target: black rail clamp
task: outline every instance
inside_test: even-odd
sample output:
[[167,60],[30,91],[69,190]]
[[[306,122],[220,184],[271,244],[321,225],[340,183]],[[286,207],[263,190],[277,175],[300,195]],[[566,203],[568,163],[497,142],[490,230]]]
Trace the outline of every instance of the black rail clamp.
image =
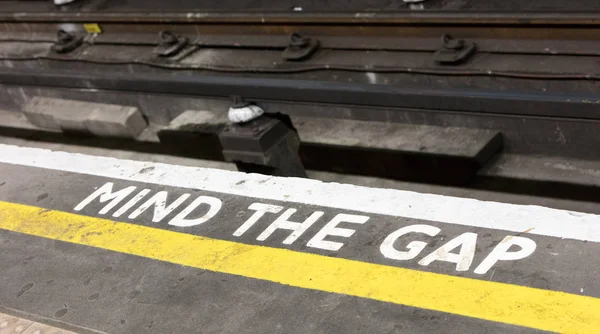
[[451,35],[445,34],[442,37],[442,48],[436,51],[433,58],[436,63],[444,65],[455,65],[465,61],[476,52],[476,45],[474,42],[466,41],[462,39],[454,39]]
[[246,172],[289,177],[307,177],[306,172],[299,155],[300,140],[296,131],[280,119],[267,115],[262,116],[246,123],[228,125],[220,132],[219,137],[223,150],[223,155],[226,161],[234,162],[240,171]]
[[316,39],[301,35],[297,33],[292,33],[289,38],[288,46],[286,48],[282,53],[282,57],[286,60],[296,61],[303,60],[309,57],[319,48],[320,42]]
[[78,36],[74,34],[61,29],[57,33],[57,42],[50,47],[53,52],[62,54],[71,52],[80,46],[83,42],[83,36]]
[[179,36],[169,31],[161,31],[159,34],[159,43],[152,52],[160,57],[171,57],[176,55],[184,49],[188,45],[189,41],[187,37]]

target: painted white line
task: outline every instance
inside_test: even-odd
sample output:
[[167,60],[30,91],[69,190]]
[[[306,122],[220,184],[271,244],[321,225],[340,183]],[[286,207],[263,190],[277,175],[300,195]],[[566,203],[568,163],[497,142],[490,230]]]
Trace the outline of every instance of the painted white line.
[[600,216],[596,215],[541,207],[509,204],[390,189],[379,189],[305,179],[275,177],[212,169],[169,165],[160,163],[143,162],[62,152],[55,152],[45,149],[27,148],[0,144],[0,162],[49,169],[93,175],[125,180],[194,189],[280,201],[301,203],[334,208],[477,227],[498,229],[520,233],[526,231],[531,234],[600,242]]

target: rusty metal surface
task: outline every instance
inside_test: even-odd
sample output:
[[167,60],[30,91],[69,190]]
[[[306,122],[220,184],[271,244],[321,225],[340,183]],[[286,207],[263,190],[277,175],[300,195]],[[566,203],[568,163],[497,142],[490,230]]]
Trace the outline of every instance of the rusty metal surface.
[[[435,9],[422,11],[398,10],[384,10],[380,8],[363,8],[320,6],[314,9],[295,5],[283,8],[275,6],[262,7],[248,8],[238,5],[233,8],[219,8],[218,4],[211,1],[203,8],[183,10],[169,2],[170,7],[160,10],[143,7],[125,7],[126,11],[113,7],[107,7],[103,10],[74,7],[73,10],[57,9],[49,3],[44,4],[44,10],[34,10],[30,5],[18,8],[10,5],[0,5],[0,21],[9,22],[74,22],[87,23],[91,22],[102,23],[110,22],[131,23],[214,23],[297,24],[340,24],[355,25],[367,24],[371,25],[392,24],[450,24],[461,25],[465,24],[496,25],[500,24],[513,25],[600,25],[600,4],[595,3],[593,8],[582,6],[569,10],[563,6],[551,9],[523,11],[517,6],[511,10],[490,10],[480,9],[472,11],[455,8],[448,10]],[[304,8],[295,12],[294,8]],[[559,1],[565,4],[574,2]]]
[[[65,12],[82,11],[107,12],[105,11],[126,12],[168,11],[182,12],[210,10],[233,11],[319,11],[323,12],[348,11],[379,11],[383,12],[410,11],[410,6],[402,1],[376,0],[328,0],[325,4],[319,1],[305,0],[223,0],[218,2],[191,0],[172,0],[168,1],[154,0],[87,0],[60,7],[54,7],[49,1],[29,0],[5,0],[0,3],[0,10],[11,11],[20,11],[43,12],[60,11]],[[531,0],[527,1],[513,0],[498,1],[494,0],[429,0],[423,4],[423,10],[435,10],[450,11],[454,10],[473,11],[550,11],[555,10],[566,11],[599,9],[600,5],[594,0]]]
[[191,13],[192,15],[176,13],[130,13],[120,14],[81,13],[77,16],[49,13],[32,13],[0,14],[0,20],[8,22],[43,22],[47,21],[60,22],[78,22],[82,23],[91,21],[101,23],[109,22],[160,23],[226,23],[283,24],[287,23],[304,24],[346,24],[350,25],[359,24],[454,24],[458,25],[467,24],[498,25],[498,24],[517,25],[527,24],[532,25],[600,25],[599,15],[592,13],[574,13],[567,16],[559,14],[503,14],[479,13],[475,15],[462,13],[401,13],[396,15],[373,13],[333,14],[325,16],[314,13],[291,14],[251,13],[238,14],[201,12],[203,13]]
[[[318,39],[322,49],[367,50],[434,51],[442,47],[441,37],[446,34],[475,43],[480,52],[496,53],[596,55],[600,54],[600,47],[596,41],[600,39],[600,30],[594,29],[595,25],[567,26],[533,26],[529,25],[513,26],[493,26],[479,25],[459,26],[451,24],[439,25],[406,25],[402,24],[386,25],[372,25],[367,23],[351,25],[342,24],[276,23],[247,24],[231,23],[214,24],[205,22],[193,24],[185,24],[152,22],[141,24],[129,24],[114,22],[100,24],[102,34],[90,34],[87,40],[96,44],[141,45],[157,45],[159,41],[159,34],[165,30],[189,39],[189,44],[204,47],[261,48],[286,48],[291,33],[298,33]],[[60,24],[56,22],[6,22],[0,25],[0,41],[50,42],[56,40],[56,32],[61,29],[84,35],[88,34],[84,29],[83,24]]]
[[[325,12],[340,11],[407,11],[411,10],[409,5],[401,1],[377,0],[328,0],[325,4],[319,1],[305,0],[224,0],[218,2],[191,0],[172,0],[168,1],[156,0],[87,0],[57,8],[48,1],[30,0],[3,0],[0,4],[0,10],[44,12],[53,11],[62,11],[66,12],[79,11],[113,11],[120,12],[153,11],[167,11],[182,12],[204,10],[218,10],[241,11],[255,10],[274,11],[321,11]],[[423,9],[427,10],[502,11],[563,10],[591,10],[600,8],[598,2],[594,0],[531,0],[527,1],[513,0],[498,1],[494,0],[429,0],[423,4]]]
[[422,4],[423,10],[414,10],[407,4],[402,1],[378,0],[330,0],[326,2],[310,0],[228,0],[217,1],[179,0],[164,1],[160,0],[91,0],[79,1],[63,6],[54,6],[51,1],[25,0],[2,0],[0,4],[0,12],[5,20],[33,21],[46,20],[80,22],[88,20],[101,21],[125,21],[148,22],[152,21],[173,22],[242,22],[267,23],[271,22],[342,23],[408,23],[439,22],[470,23],[477,22],[517,24],[531,23],[554,24],[584,22],[597,24],[600,5],[597,0],[503,0],[429,0]]
[[[341,71],[364,74],[366,81],[375,84],[394,84],[393,74],[416,74],[459,77],[468,78],[480,77],[532,79],[547,80],[551,79],[592,81],[600,79],[596,56],[578,56],[575,61],[573,56],[555,55],[477,53],[467,62],[458,66],[447,66],[436,64],[433,52],[338,50],[319,50],[309,59],[299,62],[291,62],[283,60],[281,50],[272,49],[268,50],[249,48],[213,48],[205,47],[193,49],[189,47],[178,56],[167,58],[153,54],[154,46],[97,44],[86,44],[67,54],[58,54],[51,51],[52,43],[0,42],[0,61],[5,61],[0,67],[27,68],[35,67],[42,69],[48,66],[61,66],[66,69],[87,68],[91,70],[96,66],[126,66],[130,65],[140,67],[137,71],[147,72],[154,68],[164,71],[188,71],[189,76],[200,70],[213,72],[275,75]],[[332,73],[330,80],[336,80]],[[64,64],[49,65],[59,62]]]
[[[293,32],[300,32],[308,35],[353,37],[357,36],[374,37],[433,37],[438,38],[444,33],[455,35],[467,38],[489,38],[538,39],[555,38],[585,40],[595,40],[600,33],[596,31],[587,30],[585,26],[593,24],[583,22],[578,26],[555,26],[550,29],[546,26],[538,26],[521,22],[517,25],[506,24],[505,26],[487,25],[485,21],[481,22],[474,21],[472,26],[456,25],[451,22],[435,22],[419,21],[417,26],[411,22],[401,23],[380,24],[359,21],[354,24],[345,24],[337,22],[314,22],[309,19],[287,22],[247,22],[260,24],[239,25],[243,22],[215,22],[201,21],[194,23],[163,22],[159,20],[151,20],[147,22],[137,23],[134,17],[125,22],[109,17],[109,21],[101,22],[102,35],[114,33],[143,33],[156,34],[155,39],[161,30],[169,30],[184,34],[188,33],[200,35],[207,34],[215,35],[228,34],[239,36],[249,36],[259,34],[272,35],[288,35]],[[0,31],[5,33],[16,32],[39,33],[46,32],[55,32],[65,24],[51,19],[39,22],[11,22],[0,17],[4,23],[0,25]],[[76,20],[85,14],[65,17],[67,21],[72,23],[91,22],[88,20]],[[79,24],[72,27],[84,31],[83,25]],[[141,18],[152,15],[138,14]],[[600,13],[597,21],[600,23]]]

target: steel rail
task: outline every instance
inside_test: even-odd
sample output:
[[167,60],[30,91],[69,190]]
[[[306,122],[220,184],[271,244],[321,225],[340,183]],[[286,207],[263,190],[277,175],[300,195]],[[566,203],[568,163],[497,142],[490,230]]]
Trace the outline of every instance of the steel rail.
[[[423,21],[407,24],[398,23],[376,24],[369,21],[356,21],[351,24],[331,22],[318,23],[313,19],[275,22],[263,21],[233,21],[229,22],[205,20],[177,21],[164,21],[159,17],[154,21],[139,13],[141,21],[137,21],[135,16],[129,21],[120,21],[116,13],[112,21],[110,14],[97,14],[106,18],[105,22],[92,16],[88,18],[87,12],[80,15],[63,15],[49,14],[49,19],[45,21],[4,21],[0,28],[0,40],[13,41],[22,40],[29,41],[48,41],[53,39],[59,29],[71,29],[85,34],[84,23],[98,23],[102,33],[94,34],[93,43],[155,45],[158,41],[158,33],[167,30],[187,38],[193,43],[202,46],[285,48],[288,43],[288,36],[293,32],[319,39],[322,48],[329,48],[355,50],[382,50],[435,51],[441,47],[440,39],[444,34],[476,43],[478,51],[497,53],[598,55],[600,51],[597,41],[600,40],[600,31],[595,24],[579,24],[561,25],[558,20],[548,25],[528,24],[525,19],[518,24],[502,24],[490,25],[475,23],[470,24],[436,23],[427,23]],[[54,16],[62,20],[52,20]],[[596,22],[600,23],[600,14]]]
[[251,78],[239,76],[180,75],[142,74],[71,72],[55,70],[26,70],[0,69],[0,84],[11,85],[40,86],[60,88],[108,90],[157,94],[170,94],[194,96],[220,97],[227,98],[236,94],[252,101],[289,101],[322,104],[333,104],[396,108],[412,108],[429,110],[482,113],[587,119],[600,119],[600,97],[595,95],[555,94],[544,94],[513,91],[501,91],[466,89],[438,89],[426,87],[358,84],[324,81],[263,78]]
[[414,25],[439,24],[465,25],[553,25],[600,25],[600,13],[570,12],[529,12],[519,13],[485,12],[474,11],[470,12],[436,11],[429,10],[416,12],[353,12],[349,13],[331,12],[221,12],[213,11],[191,12],[81,12],[74,13],[30,12],[0,12],[0,21],[7,22],[93,22],[100,23],[104,22],[123,23],[225,23],[248,24],[268,24],[272,23],[283,24],[339,24],[354,25],[358,24],[381,25],[395,24]]

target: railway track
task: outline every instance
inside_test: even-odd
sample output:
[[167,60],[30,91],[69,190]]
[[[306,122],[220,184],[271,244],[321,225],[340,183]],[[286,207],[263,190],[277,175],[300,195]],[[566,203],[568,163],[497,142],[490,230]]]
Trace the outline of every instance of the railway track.
[[[353,136],[320,142],[302,134],[306,129],[296,126],[302,140],[301,154],[304,164],[311,168],[466,186],[594,200],[597,191],[594,180],[590,186],[590,170],[595,172],[600,140],[595,134],[599,119],[598,68],[600,15],[592,13],[523,12],[519,14],[496,12],[409,11],[353,12],[242,12],[206,11],[136,12],[134,6],[114,13],[107,9],[15,12],[0,11],[0,84],[4,86],[3,109],[21,111],[30,100],[38,96],[139,107],[155,137],[185,110],[204,110],[221,120],[235,95],[270,112],[290,116],[293,124],[307,119],[317,134],[332,127],[338,132]],[[448,128],[500,133],[503,141],[482,158],[467,154],[445,155]],[[149,142],[164,151],[191,156],[206,156],[189,146],[189,132],[180,139],[162,136]],[[378,123],[396,126],[388,135],[395,142],[418,142],[424,139],[414,133],[427,133],[437,139],[420,149],[378,144]],[[487,145],[477,138],[462,144],[469,153]],[[32,130],[6,124],[5,129],[16,135],[29,136]],[[557,166],[585,166],[572,169],[582,177],[576,181]],[[350,157],[357,154],[378,164],[356,164]],[[549,170],[539,179],[530,175],[531,168]],[[148,140],[136,138],[135,145],[148,149]],[[220,129],[205,132],[215,143]],[[353,123],[327,123],[333,119],[343,119]],[[221,148],[217,145],[203,150],[219,152]],[[222,159],[221,154],[208,153],[209,158]],[[411,131],[399,130],[403,126],[413,127]]]

